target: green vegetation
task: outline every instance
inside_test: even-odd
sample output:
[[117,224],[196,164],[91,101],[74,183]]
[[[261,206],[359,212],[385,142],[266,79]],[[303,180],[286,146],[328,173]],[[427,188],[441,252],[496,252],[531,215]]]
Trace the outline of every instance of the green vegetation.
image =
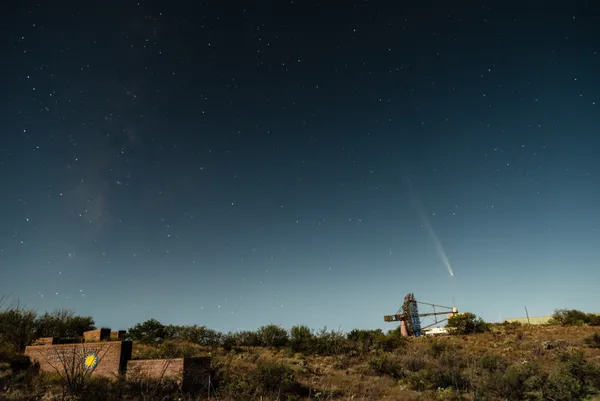
[[447,328],[451,334],[463,335],[468,334],[482,333],[488,331],[489,327],[482,319],[471,313],[464,313],[452,316],[448,321]]
[[[5,307],[0,312],[0,351],[16,353],[22,353],[27,345],[31,344],[34,339],[41,337],[73,337],[83,335],[83,332],[95,329],[93,317],[84,316],[77,316],[72,310],[61,309],[38,316],[36,312],[17,304]],[[0,302],[0,308],[5,300],[1,297]]]
[[600,333],[597,332],[592,335],[591,336],[584,339],[584,342],[588,347],[600,349]]
[[[134,358],[171,358],[209,354],[214,358],[209,398],[221,400],[347,400],[354,399],[377,400],[416,399],[423,400],[581,400],[600,395],[600,332],[596,332],[587,314],[576,311],[556,311],[554,325],[489,324],[472,314],[465,313],[451,318],[448,325],[454,335],[439,337],[404,338],[398,330],[353,330],[348,333],[323,329],[316,331],[301,325],[292,327],[289,331],[275,325],[264,326],[254,331],[223,333],[201,326],[182,326],[166,325],[154,319],[134,325],[127,334],[134,342]],[[40,374],[20,351],[38,335],[78,335],[85,329],[94,328],[91,317],[79,317],[69,310],[40,315],[21,307],[11,307],[0,312],[0,400],[50,399],[63,400],[141,400],[206,399],[209,394],[183,394],[176,380],[154,381],[133,376],[114,380],[96,379],[77,370],[79,365],[67,366],[57,375]]]
[[580,326],[585,325],[596,326],[600,326],[600,315],[593,314],[589,313],[585,313],[581,311],[573,309],[558,309],[554,311],[551,320],[550,318],[549,324],[568,326]]

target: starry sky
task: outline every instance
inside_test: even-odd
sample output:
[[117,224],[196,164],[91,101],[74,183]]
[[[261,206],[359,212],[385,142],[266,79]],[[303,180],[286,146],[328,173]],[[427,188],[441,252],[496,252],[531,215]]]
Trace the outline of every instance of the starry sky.
[[1,12],[0,118],[0,293],[41,311],[67,307],[94,317],[97,325],[121,329],[153,317],[166,324],[198,324],[221,330],[253,329],[268,323],[348,330],[355,328],[392,328],[382,317],[396,312],[409,291],[419,300],[458,307],[492,321],[511,317],[547,315],[564,306],[599,313],[600,175],[600,30],[595,20],[600,8],[592,2],[531,2],[269,1],[258,2],[174,1],[35,2],[10,0]]

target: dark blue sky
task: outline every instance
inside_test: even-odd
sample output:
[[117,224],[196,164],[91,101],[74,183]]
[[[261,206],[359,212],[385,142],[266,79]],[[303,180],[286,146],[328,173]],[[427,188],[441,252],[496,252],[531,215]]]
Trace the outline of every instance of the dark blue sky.
[[[414,292],[418,300],[456,306],[492,321],[523,315],[526,304],[531,315],[547,315],[560,306],[599,313],[600,175],[600,32],[595,19],[600,9],[583,2],[461,2],[461,7],[446,2],[292,2],[157,2],[107,1],[94,8],[83,2],[41,3],[9,0],[0,17],[2,62],[0,66],[0,292],[42,311],[65,307],[94,316],[98,325],[125,328],[152,317],[173,324],[199,324],[223,330],[253,328],[269,323],[336,328],[389,328],[381,316],[396,312],[407,292]],[[428,220],[456,274],[451,277],[428,230]]]

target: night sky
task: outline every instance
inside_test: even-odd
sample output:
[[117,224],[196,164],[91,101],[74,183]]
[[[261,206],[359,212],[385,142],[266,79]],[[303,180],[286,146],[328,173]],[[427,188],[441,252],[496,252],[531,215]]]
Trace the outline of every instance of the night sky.
[[275,1],[253,2],[145,1],[57,2],[5,1],[1,11],[0,121],[0,293],[40,311],[68,308],[94,316],[97,325],[121,329],[153,317],[166,324],[198,324],[221,330],[253,329],[264,324],[306,324],[316,329],[393,328],[382,317],[397,311],[406,293],[414,292],[417,300],[459,307],[491,321],[513,317],[547,315],[562,307],[600,313],[600,50],[599,5],[581,2],[533,2]]

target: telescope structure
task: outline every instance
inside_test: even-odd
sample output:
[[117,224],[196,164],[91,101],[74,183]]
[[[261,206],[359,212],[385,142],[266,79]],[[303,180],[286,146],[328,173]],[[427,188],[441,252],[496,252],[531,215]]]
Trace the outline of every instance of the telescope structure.
[[[405,336],[413,336],[418,337],[422,335],[423,330],[445,321],[458,314],[457,308],[445,306],[424,302],[416,301],[413,293],[410,293],[405,296],[403,305],[396,314],[384,316],[384,321],[389,322],[399,321],[402,335]],[[424,305],[433,308],[433,312],[419,313],[419,305]],[[420,319],[424,317],[429,318],[433,318],[434,322],[423,327]],[[440,320],[438,316],[446,316]]]

